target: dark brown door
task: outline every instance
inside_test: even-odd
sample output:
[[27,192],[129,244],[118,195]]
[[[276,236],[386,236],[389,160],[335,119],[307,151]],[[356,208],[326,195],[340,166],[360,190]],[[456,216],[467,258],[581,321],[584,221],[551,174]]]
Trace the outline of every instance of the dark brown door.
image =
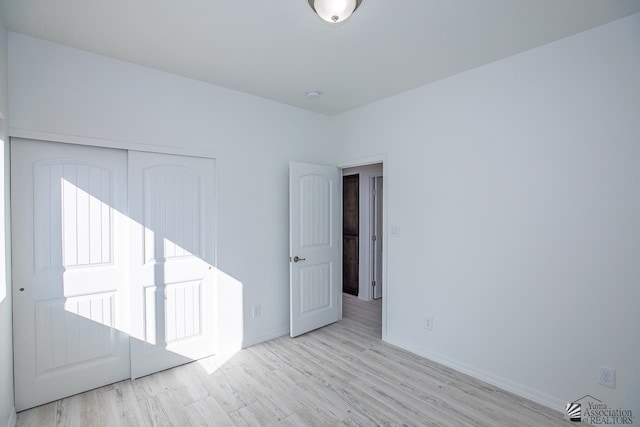
[[359,175],[343,176],[343,292],[357,296],[359,289],[358,285],[359,279]]

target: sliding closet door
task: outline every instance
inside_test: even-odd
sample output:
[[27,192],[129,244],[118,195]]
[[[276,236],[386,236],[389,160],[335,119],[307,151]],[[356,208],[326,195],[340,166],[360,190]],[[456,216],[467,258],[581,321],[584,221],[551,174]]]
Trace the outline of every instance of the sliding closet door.
[[127,177],[127,151],[16,139],[12,139],[11,188],[12,225],[15,403],[18,411],[124,379],[130,377],[128,322],[128,233],[126,229]]
[[16,410],[22,410],[131,377],[139,377],[213,354],[215,349],[214,238],[214,159],[208,159],[117,150],[76,145],[14,139],[12,143],[12,231]]
[[130,151],[129,156],[129,210],[131,220],[131,295],[132,315],[131,362],[133,378],[142,376],[211,355],[215,351],[214,234],[214,159],[208,159]]

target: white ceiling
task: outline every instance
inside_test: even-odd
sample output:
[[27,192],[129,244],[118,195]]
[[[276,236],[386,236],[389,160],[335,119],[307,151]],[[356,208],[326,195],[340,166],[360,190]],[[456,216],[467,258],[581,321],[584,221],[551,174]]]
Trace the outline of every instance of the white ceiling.
[[[365,0],[349,20],[334,26],[323,21],[313,13],[306,0],[0,0],[0,11],[9,30],[241,91],[328,115],[334,115],[588,29],[640,11],[640,0]],[[310,89],[319,89],[324,94],[317,100],[308,100],[304,94]]]

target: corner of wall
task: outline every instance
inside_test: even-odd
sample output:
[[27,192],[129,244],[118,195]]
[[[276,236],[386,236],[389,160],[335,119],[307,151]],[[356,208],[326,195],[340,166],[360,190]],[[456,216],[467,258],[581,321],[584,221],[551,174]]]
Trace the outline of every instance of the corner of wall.
[[17,415],[14,407],[11,411],[10,416],[6,425],[8,427],[15,427],[17,422]]

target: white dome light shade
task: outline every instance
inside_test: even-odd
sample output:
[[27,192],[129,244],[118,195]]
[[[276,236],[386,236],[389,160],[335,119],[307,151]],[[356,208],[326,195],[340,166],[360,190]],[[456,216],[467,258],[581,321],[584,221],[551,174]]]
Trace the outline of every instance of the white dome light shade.
[[355,11],[360,4],[362,0],[308,0],[310,5],[319,16],[324,20],[331,23],[337,23],[345,20]]

